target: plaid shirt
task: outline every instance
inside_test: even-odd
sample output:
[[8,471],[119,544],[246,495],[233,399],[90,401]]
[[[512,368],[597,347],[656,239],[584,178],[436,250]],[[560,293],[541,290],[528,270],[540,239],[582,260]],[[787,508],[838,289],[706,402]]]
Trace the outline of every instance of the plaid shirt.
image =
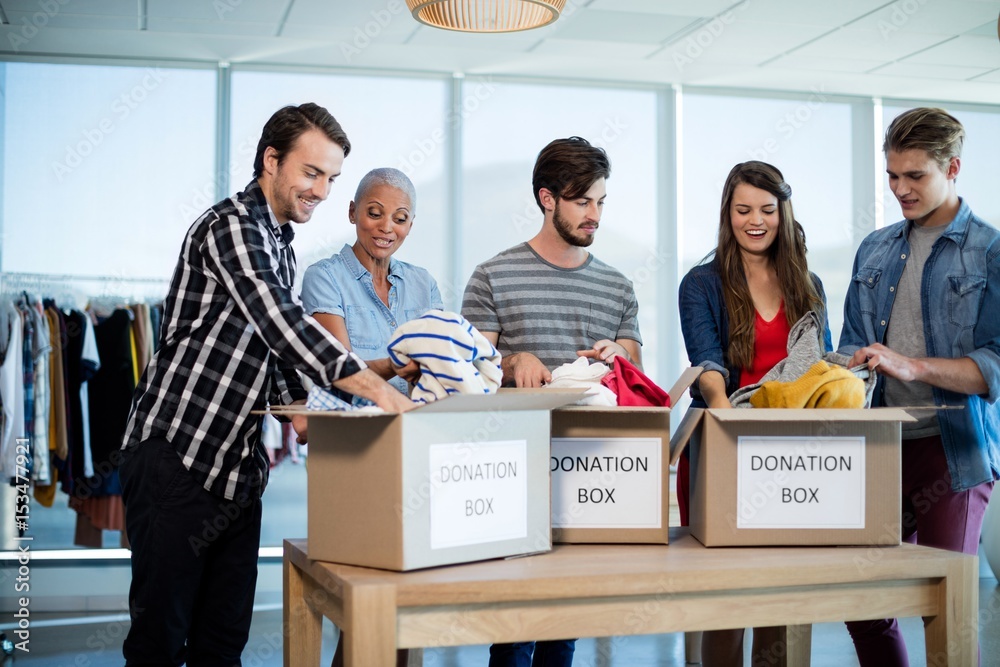
[[278,225],[256,180],[240,193],[215,205],[197,220],[186,235],[165,303],[158,350],[148,365],[135,392],[123,446],[125,450],[155,436],[170,440],[185,466],[208,491],[231,500],[238,495],[260,496],[267,482],[268,460],[261,443],[261,417],[250,414],[271,404],[287,404],[307,397],[294,369],[300,369],[322,387],[367,367],[303,311],[292,290],[296,267],[291,241],[294,235],[291,224]]

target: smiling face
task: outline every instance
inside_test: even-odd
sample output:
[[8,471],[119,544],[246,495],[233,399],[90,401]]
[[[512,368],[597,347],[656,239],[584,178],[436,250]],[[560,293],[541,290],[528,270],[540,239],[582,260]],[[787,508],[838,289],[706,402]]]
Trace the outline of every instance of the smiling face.
[[410,231],[413,221],[410,197],[400,189],[388,184],[380,184],[369,188],[359,201],[352,201],[349,210],[350,219],[356,226],[357,239],[353,249],[361,262],[367,266],[369,259],[384,263],[400,247]]
[[270,146],[266,149],[263,162],[264,172],[259,179],[266,198],[279,223],[284,224],[289,221],[300,223],[307,222],[318,204],[328,197],[333,180],[340,174],[344,158],[344,149],[328,138],[321,130],[311,129],[300,135],[293,146],[280,161],[276,152]]
[[904,218],[912,221],[919,226],[935,226],[946,224],[952,220],[959,205],[954,183],[960,167],[960,159],[954,156],[944,168],[924,150],[908,149],[903,151],[889,150],[886,156],[887,170],[890,188],[900,204]]
[[777,238],[780,222],[779,206],[777,197],[767,191],[741,182],[735,187],[729,210],[733,235],[743,254],[765,255]]

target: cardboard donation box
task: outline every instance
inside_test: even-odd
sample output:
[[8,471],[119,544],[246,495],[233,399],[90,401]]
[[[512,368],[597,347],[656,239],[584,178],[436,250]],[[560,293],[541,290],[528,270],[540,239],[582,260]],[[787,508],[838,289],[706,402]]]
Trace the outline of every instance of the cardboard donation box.
[[550,410],[581,398],[582,393],[535,390],[492,395],[457,395],[419,407],[407,413],[309,412],[308,503],[308,554],[311,559],[404,571],[420,568],[551,550],[549,460]]
[[677,460],[685,447],[689,449],[691,478],[690,531],[704,546],[855,545],[898,545],[900,541],[901,485],[901,423],[914,419],[901,409],[689,409],[671,441],[672,462]]
[[[567,406],[553,411],[550,468],[552,476],[552,541],[562,543],[668,543],[670,407],[617,407]],[[700,367],[685,370],[670,392],[671,405],[675,405],[700,372]]]

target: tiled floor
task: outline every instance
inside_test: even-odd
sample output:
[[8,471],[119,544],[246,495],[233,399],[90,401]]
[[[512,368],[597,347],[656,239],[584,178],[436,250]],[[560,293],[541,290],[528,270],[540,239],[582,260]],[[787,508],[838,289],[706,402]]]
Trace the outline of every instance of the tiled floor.
[[[121,665],[121,644],[128,627],[127,619],[119,615],[107,614],[68,618],[63,615],[37,614],[32,619],[30,654],[18,654],[3,665],[23,665],[35,667],[106,667]],[[583,639],[578,642],[574,666],[582,667],[683,667],[683,636],[676,634],[594,639]],[[277,667],[282,662],[281,610],[275,605],[261,608],[255,613],[251,637],[243,656],[244,667]],[[980,636],[983,667],[1000,666],[1000,590],[995,579],[983,578],[980,584]],[[816,667],[843,667],[857,664],[849,637],[843,624],[823,624],[814,626],[812,664]],[[486,667],[489,652],[484,645],[456,648],[425,650],[423,664],[428,667]],[[918,619],[905,619],[902,623],[911,658],[911,667],[924,667],[922,622]],[[334,633],[332,626],[325,627],[322,664],[327,665],[332,657]],[[0,628],[8,624],[6,618],[0,618]]]

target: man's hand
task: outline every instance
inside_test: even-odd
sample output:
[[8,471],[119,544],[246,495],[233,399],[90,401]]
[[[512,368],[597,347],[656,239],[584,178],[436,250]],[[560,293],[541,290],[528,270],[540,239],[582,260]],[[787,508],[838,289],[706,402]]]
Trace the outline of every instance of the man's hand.
[[610,364],[613,362],[615,356],[621,356],[625,359],[631,361],[630,356],[623,346],[615,342],[608,339],[604,339],[595,343],[591,349],[578,351],[577,355],[581,357],[585,357]]
[[[291,415],[291,424],[297,435],[297,442],[300,444],[307,444],[307,416],[301,414]],[[292,402],[289,406],[304,406],[307,402],[303,399]]]
[[852,368],[867,362],[869,369],[876,370],[881,374],[902,381],[909,382],[917,379],[917,361],[896,352],[880,343],[876,343],[869,346],[861,348],[854,353],[851,362]]
[[513,378],[517,388],[538,388],[552,380],[551,371],[535,356],[529,353],[521,352],[503,358],[502,363],[505,378]]

